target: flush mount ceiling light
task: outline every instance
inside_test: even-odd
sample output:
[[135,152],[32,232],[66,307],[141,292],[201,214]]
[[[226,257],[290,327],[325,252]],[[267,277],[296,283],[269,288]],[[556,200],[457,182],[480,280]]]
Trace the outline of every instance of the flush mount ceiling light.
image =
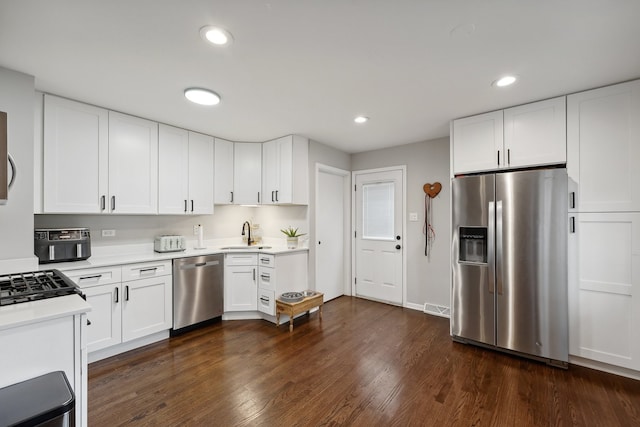
[[190,101],[197,104],[209,106],[216,105],[220,102],[221,99],[219,95],[207,89],[199,88],[189,88],[184,91],[185,97]]
[[505,87],[511,85],[516,82],[517,78],[515,76],[511,75],[507,75],[500,78],[496,80],[492,83],[493,86],[500,87]]
[[205,26],[200,29],[200,35],[204,40],[216,45],[221,46],[228,45],[232,43],[233,39],[232,35],[226,30],[219,27],[211,26]]
[[358,116],[354,118],[354,122],[357,124],[362,124],[366,123],[369,119],[368,117],[364,116]]

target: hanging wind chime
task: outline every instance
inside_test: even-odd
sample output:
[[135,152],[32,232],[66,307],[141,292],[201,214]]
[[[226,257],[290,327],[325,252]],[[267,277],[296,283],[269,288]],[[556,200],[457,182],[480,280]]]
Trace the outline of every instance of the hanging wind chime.
[[425,220],[423,228],[423,234],[425,234],[425,255],[429,260],[433,242],[435,239],[436,234],[432,224],[433,220],[432,201],[440,192],[442,188],[441,183],[435,182],[434,184],[426,183],[423,187],[425,194]]

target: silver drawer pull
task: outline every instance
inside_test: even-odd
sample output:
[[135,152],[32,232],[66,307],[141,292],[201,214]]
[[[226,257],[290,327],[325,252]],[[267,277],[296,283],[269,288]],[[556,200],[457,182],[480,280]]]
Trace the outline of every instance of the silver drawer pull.
[[85,280],[96,279],[100,279],[102,276],[102,274],[97,274],[99,275],[85,276],[81,277],[80,276],[79,281]]
[[270,275],[266,274],[262,274],[260,277],[264,280],[270,280]]
[[268,304],[269,302],[269,298],[262,297],[259,299],[263,302]]
[[150,268],[142,269],[140,271],[140,274],[152,272],[154,272],[158,270],[158,267],[154,267]]

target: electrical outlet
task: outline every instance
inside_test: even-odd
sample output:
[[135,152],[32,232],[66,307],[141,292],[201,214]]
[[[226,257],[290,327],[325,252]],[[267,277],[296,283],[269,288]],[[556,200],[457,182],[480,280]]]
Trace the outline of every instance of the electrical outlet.
[[409,221],[416,222],[414,221],[418,221],[418,213],[412,212],[409,215]]
[[102,237],[115,237],[116,235],[116,230],[111,229],[109,230],[102,230]]

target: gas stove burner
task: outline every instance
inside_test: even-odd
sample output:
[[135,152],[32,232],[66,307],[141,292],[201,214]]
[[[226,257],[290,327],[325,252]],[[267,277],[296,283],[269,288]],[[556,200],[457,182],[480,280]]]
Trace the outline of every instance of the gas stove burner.
[[68,278],[56,269],[4,275],[0,275],[0,306],[15,304],[68,295],[77,294],[82,295],[80,289]]

